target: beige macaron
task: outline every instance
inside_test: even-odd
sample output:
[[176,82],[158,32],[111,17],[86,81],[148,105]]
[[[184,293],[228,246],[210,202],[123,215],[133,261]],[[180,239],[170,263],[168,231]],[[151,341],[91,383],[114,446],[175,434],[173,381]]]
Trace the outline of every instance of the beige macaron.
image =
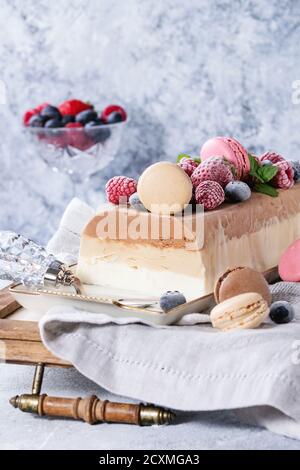
[[216,302],[219,303],[236,295],[248,292],[256,292],[262,295],[269,305],[271,304],[271,295],[268,283],[262,273],[248,267],[234,267],[226,270],[218,279],[215,285],[214,294]]
[[192,184],[188,175],[176,164],[171,162],[163,161],[149,166],[142,174],[139,179],[137,189],[138,195],[143,205],[152,213],[170,215],[181,211],[190,203],[192,196]]
[[235,296],[220,303],[213,308],[210,314],[210,316],[213,327],[225,331],[239,329],[248,329],[257,328],[267,317],[269,313],[268,305],[265,299],[260,294],[253,292],[248,292]]

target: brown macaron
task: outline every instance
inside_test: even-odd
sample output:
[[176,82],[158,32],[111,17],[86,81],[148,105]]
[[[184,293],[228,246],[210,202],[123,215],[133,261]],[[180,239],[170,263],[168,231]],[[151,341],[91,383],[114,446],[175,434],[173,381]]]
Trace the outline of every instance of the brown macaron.
[[262,273],[248,267],[234,267],[226,270],[218,279],[215,286],[214,294],[216,302],[219,303],[237,295],[249,292],[255,292],[260,294],[270,306],[271,302],[271,295],[268,283]]

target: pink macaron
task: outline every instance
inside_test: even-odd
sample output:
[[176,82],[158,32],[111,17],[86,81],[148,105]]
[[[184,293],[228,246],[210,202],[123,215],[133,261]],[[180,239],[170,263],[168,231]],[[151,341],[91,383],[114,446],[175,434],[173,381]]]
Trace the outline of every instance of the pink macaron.
[[283,281],[294,282],[300,282],[300,239],[298,239],[289,246],[282,255],[279,262],[279,275]]
[[202,161],[214,156],[222,156],[232,163],[236,169],[236,179],[245,179],[250,171],[250,163],[247,151],[238,141],[233,138],[229,137],[216,137],[210,139],[205,142],[201,149],[200,156]]

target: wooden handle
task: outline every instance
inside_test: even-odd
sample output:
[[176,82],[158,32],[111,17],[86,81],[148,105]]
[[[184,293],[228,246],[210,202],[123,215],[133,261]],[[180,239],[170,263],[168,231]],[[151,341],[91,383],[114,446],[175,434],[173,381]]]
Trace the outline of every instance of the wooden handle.
[[92,396],[84,399],[80,398],[74,398],[52,397],[45,395],[25,394],[11,398],[10,403],[13,407],[25,412],[36,413],[41,416],[46,416],[70,418],[78,420],[82,420],[90,424],[95,424],[101,422],[122,423],[140,425],[155,425],[168,424],[173,420],[175,415],[170,411],[160,407],[151,405],[120,403],[116,403],[105,400],[103,401],[95,396]]
[[140,405],[120,403],[114,403],[107,401],[103,401],[94,396],[88,397],[84,399],[80,398],[75,399],[56,397],[50,397],[46,395],[41,395],[40,397],[38,409],[38,414],[42,416],[42,415],[71,418],[84,421],[90,424],[95,424],[99,422],[114,422],[132,424],[140,424],[139,419]]

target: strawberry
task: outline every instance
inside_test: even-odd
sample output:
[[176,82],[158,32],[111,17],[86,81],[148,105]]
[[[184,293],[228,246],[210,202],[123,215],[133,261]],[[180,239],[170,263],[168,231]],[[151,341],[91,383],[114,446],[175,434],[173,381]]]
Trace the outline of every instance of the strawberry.
[[123,121],[125,121],[127,119],[127,115],[125,109],[118,105],[108,105],[102,112],[101,117],[105,123],[107,121],[109,117],[112,113],[119,113],[121,116]]
[[65,127],[71,130],[67,133],[66,138],[67,144],[82,151],[84,151],[88,149],[94,145],[95,143],[93,139],[84,132],[82,124],[77,122],[71,122],[73,123],[68,123]]
[[67,123],[65,127],[68,128],[81,128],[84,126],[81,123],[77,122],[69,122],[71,123]]
[[35,109],[31,109],[31,110],[26,111],[23,116],[23,123],[25,126],[29,126],[29,122],[32,116],[33,116],[39,112]]
[[36,106],[35,110],[40,113],[43,109],[50,105],[50,104],[46,102],[41,104],[37,106]]
[[79,100],[71,99],[73,100],[69,100],[65,101],[58,106],[58,108],[62,116],[67,115],[72,115],[74,116],[83,111],[94,108],[91,104],[83,102]]

